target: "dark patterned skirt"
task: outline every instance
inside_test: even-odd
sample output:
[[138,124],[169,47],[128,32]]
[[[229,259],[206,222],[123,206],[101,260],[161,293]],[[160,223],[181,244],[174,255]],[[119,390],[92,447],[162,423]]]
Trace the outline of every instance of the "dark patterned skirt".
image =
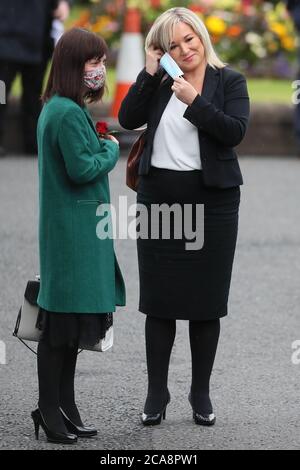
[[113,313],[92,314],[64,313],[50,312],[40,307],[36,325],[42,332],[41,340],[45,341],[53,347],[60,347],[64,346],[73,347],[77,347],[80,349],[90,349],[102,339],[105,337],[106,332],[113,324]]
[[[202,170],[188,171],[175,171],[151,167],[149,175],[141,176],[138,187],[137,202],[146,206],[149,215],[153,204],[181,205],[188,204],[193,207],[192,216],[192,225],[195,226],[196,204],[204,204],[204,243],[201,249],[186,251],[186,237],[163,239],[161,230],[157,239],[137,238],[140,287],[140,295],[139,310],[145,314],[162,318],[205,321],[219,318],[227,315],[227,307],[238,228],[238,216],[240,200],[240,186],[224,189],[206,187],[203,182],[203,174]],[[151,226],[151,216],[148,225]]]

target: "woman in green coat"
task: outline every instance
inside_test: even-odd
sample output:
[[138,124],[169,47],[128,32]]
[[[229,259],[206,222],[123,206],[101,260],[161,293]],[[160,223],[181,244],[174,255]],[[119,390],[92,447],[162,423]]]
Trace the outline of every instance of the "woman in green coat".
[[80,29],[72,29],[63,35],[55,49],[52,66],[46,90],[43,96],[44,106],[39,119],[38,130],[40,201],[39,232],[41,282],[38,300],[40,311],[37,325],[43,332],[38,348],[39,401],[37,410],[32,413],[37,439],[40,424],[44,430],[49,441],[63,443],[73,443],[80,437],[90,437],[97,433],[96,429],[84,427],[74,399],[74,380],[78,347],[91,348],[102,339],[112,323],[112,314],[118,305],[125,305],[125,291],[123,279],[114,252],[112,236],[99,236],[98,225],[101,220],[101,205],[106,208],[110,201],[108,174],[114,167],[119,157],[119,142],[109,134],[106,139],[99,138],[86,106],[87,102],[99,101],[103,97],[106,76],[105,63],[107,48],[102,38],[90,32]]

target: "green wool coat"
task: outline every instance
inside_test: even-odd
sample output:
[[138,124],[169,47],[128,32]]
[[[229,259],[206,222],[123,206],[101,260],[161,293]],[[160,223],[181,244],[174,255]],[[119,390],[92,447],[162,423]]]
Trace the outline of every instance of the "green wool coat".
[[48,311],[70,313],[102,313],[115,311],[116,305],[125,305],[125,290],[123,278],[114,251],[112,237],[99,239],[97,226],[101,220],[107,219],[107,213],[100,215],[101,205],[110,203],[108,174],[114,167],[119,157],[119,149],[117,144],[111,141],[99,139],[92,120],[86,108],[82,108],[70,99],[56,95],[45,104],[41,113],[38,124],[39,174],[39,236],[41,285],[37,304]]

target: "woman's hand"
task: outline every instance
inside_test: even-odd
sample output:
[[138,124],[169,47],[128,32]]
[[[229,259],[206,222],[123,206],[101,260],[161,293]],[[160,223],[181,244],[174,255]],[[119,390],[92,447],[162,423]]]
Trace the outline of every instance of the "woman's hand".
[[159,67],[159,61],[164,53],[163,52],[162,50],[153,46],[150,46],[146,53],[146,70],[149,74],[154,75],[157,71]]
[[118,145],[119,145],[119,141],[112,135],[107,134],[105,137],[105,139],[110,140]]
[[171,88],[174,92],[177,98],[187,105],[191,105],[194,100],[198,94],[198,93],[195,89],[188,81],[181,77],[173,79],[175,80]]

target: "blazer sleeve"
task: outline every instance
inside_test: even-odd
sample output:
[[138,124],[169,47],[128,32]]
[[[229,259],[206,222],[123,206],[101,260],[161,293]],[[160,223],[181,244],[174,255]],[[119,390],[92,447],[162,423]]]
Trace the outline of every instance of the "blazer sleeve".
[[240,73],[231,71],[231,72],[224,84],[224,110],[217,109],[217,107],[202,96],[198,95],[190,106],[188,106],[183,116],[201,130],[208,134],[224,145],[233,147],[239,144],[242,140],[245,134],[249,118],[250,107],[246,81],[244,76]]
[[149,74],[144,68],[138,76],[135,83],[130,88],[127,95],[124,99],[121,105],[118,116],[120,124],[123,128],[131,130],[135,129],[144,125],[148,120],[150,109],[151,100],[155,91],[159,86],[162,77],[158,74],[154,75]]
[[73,182],[79,184],[83,184],[91,182],[102,177],[110,172],[114,167],[119,157],[119,145],[109,140],[99,140],[99,153],[93,153],[90,146],[89,125],[83,113],[79,110],[72,108],[67,111],[62,117],[58,133],[58,144],[63,157],[68,175]]

